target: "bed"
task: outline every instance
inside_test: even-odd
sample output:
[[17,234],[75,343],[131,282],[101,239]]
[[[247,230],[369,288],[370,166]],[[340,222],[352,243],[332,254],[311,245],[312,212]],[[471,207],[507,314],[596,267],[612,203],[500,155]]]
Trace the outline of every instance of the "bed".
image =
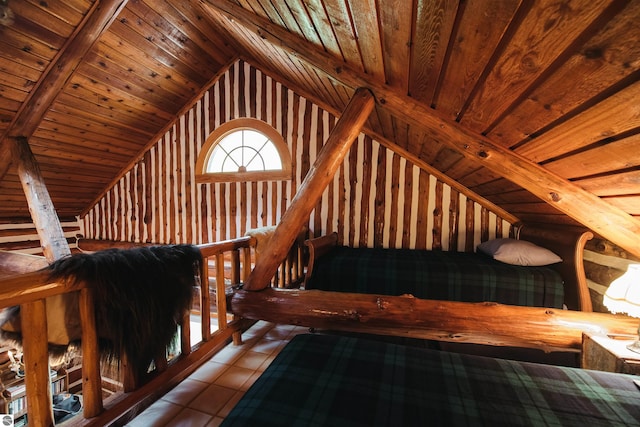
[[593,311],[583,265],[584,244],[593,236],[591,232],[527,226],[520,226],[516,231],[513,241],[534,243],[538,248],[548,249],[558,256],[559,262],[546,265],[527,266],[508,264],[479,253],[373,248],[353,248],[338,245],[338,237],[335,233],[306,241],[309,251],[309,261],[304,285],[305,289],[389,295],[411,294],[417,298],[466,302],[484,302],[489,301],[504,304],[539,307],[564,308],[585,311]]
[[405,426],[438,425],[473,426],[529,426],[534,425],[609,426],[640,425],[640,390],[633,376],[446,352],[402,345],[367,339],[332,335],[305,334],[294,337],[250,388],[225,419],[222,426]]

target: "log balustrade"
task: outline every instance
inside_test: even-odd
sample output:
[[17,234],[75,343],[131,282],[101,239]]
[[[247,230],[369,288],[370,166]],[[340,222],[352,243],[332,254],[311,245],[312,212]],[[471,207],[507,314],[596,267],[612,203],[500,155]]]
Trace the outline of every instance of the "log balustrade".
[[[83,414],[71,420],[71,425],[106,425],[124,422],[185,378],[231,340],[239,342],[240,334],[251,322],[227,314],[227,294],[239,284],[244,283],[255,263],[255,237],[244,237],[236,239],[197,246],[204,257],[200,274],[199,304],[200,310],[186,313],[180,325],[180,355],[169,361],[165,355],[159,355],[154,362],[155,368],[139,385],[131,380],[132,376],[127,374],[126,360],[121,364],[123,393],[119,393],[103,401],[101,386],[101,373],[92,288],[84,284],[50,283],[47,271],[39,271],[7,277],[0,279],[0,308],[21,305],[22,324],[31,326],[23,331],[27,416],[31,424],[42,426],[54,425],[49,374],[47,335],[47,319],[45,313],[45,299],[50,296],[72,292],[79,292],[81,324],[83,333],[82,342],[82,380]],[[284,261],[272,283],[277,287],[286,287],[284,280],[302,281],[301,251],[296,247],[291,250],[291,256]],[[199,314],[202,340],[196,343],[191,343],[190,318]],[[211,328],[211,315],[217,316],[217,327]]]

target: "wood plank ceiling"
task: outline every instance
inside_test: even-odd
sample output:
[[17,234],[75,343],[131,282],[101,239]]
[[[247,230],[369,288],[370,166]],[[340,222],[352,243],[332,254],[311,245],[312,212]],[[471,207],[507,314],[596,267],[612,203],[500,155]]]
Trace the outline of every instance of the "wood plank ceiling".
[[[27,136],[60,216],[66,218],[82,214],[164,130],[238,55],[334,114],[341,114],[357,86],[370,87],[378,99],[376,108],[367,125],[367,132],[423,167],[455,181],[526,222],[530,221],[570,225],[581,223],[640,256],[640,2],[616,0],[395,0],[236,0],[132,0],[117,6],[109,25],[96,36],[29,135],[16,125],[30,118],[26,106],[33,106],[48,90],[42,79],[55,71],[78,39],[91,37],[84,27],[106,2],[9,0],[14,22],[0,26],[0,133],[5,136]],[[3,174],[6,152],[0,163],[0,220],[29,217],[28,209],[13,165]]]

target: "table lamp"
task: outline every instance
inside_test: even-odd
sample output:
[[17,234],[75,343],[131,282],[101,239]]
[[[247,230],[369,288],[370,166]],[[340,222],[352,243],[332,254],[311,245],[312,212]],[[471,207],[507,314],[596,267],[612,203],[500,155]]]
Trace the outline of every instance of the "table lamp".
[[[603,304],[613,313],[625,313],[633,317],[640,318],[640,264],[630,264],[624,274],[612,282],[606,292],[603,299]],[[640,342],[637,338],[633,343],[626,347],[629,349],[640,354]],[[639,336],[640,334],[640,326],[639,328]]]

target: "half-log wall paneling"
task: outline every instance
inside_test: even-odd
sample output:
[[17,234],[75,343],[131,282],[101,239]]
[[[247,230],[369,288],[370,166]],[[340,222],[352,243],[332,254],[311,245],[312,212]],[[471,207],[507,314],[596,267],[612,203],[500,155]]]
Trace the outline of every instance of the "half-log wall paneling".
[[[246,63],[239,61],[230,68],[204,95],[99,201],[81,220],[86,238],[164,243],[205,243],[242,236],[250,228],[276,224],[286,209],[336,122],[336,118]],[[309,228],[314,235],[337,231],[345,243],[355,246],[382,246],[454,250],[473,250],[482,239],[508,235],[510,224],[365,135],[360,134],[309,220]],[[292,155],[293,179],[289,181],[196,184],[194,166],[201,147],[210,133],[221,124],[238,117],[253,117],[266,121],[282,133]]]

